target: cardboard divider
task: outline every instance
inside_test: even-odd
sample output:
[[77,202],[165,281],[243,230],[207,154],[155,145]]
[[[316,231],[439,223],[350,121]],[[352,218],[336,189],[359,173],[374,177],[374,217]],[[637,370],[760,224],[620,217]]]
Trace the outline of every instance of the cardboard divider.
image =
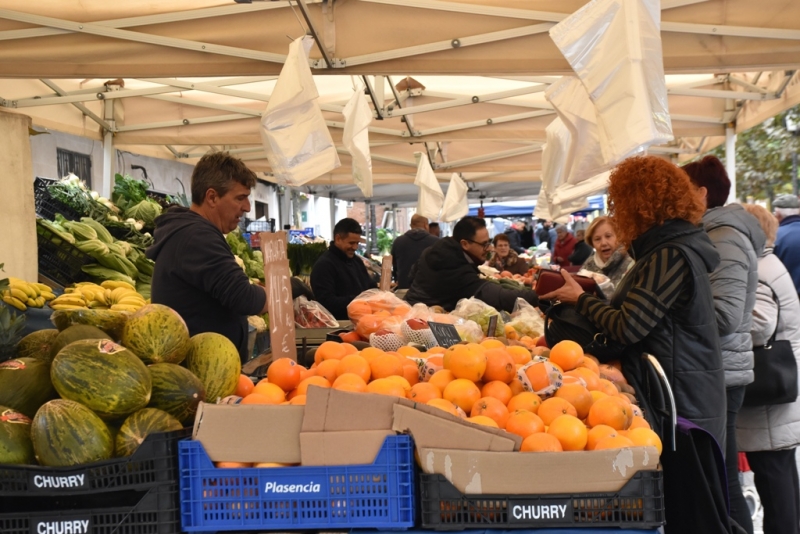
[[321,432],[363,430],[388,430],[392,428],[393,412],[394,405],[399,404],[412,407],[415,403],[407,399],[391,396],[368,393],[353,393],[315,386],[308,387],[305,414],[302,425],[302,432]]
[[300,432],[301,465],[306,466],[325,466],[370,464],[374,462],[387,436],[393,436],[396,432],[389,430],[370,430],[366,431],[314,432]]

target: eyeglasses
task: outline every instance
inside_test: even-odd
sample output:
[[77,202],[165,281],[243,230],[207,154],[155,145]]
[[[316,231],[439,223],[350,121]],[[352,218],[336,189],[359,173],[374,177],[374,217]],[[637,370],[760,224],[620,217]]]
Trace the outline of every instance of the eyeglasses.
[[485,250],[489,248],[492,244],[491,240],[482,243],[469,239],[465,239],[468,241],[472,243],[476,244],[480,246]]

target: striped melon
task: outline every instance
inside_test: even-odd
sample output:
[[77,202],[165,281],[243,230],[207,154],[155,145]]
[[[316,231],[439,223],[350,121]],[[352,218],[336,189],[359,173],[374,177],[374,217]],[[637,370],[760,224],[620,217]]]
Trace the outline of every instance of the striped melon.
[[81,340],[98,339],[107,339],[111,336],[98,328],[90,325],[77,324],[69,327],[59,333],[53,343],[51,351],[52,359],[57,355],[60,350],[71,343]]
[[55,355],[51,353],[54,342],[59,333],[58,329],[45,329],[32,332],[24,337],[19,343],[17,347],[17,357],[22,358],[27,357],[45,360],[46,362],[50,363]]
[[36,458],[41,465],[54,467],[78,465],[112,458],[113,453],[113,442],[108,429],[103,421],[88,408],[79,403],[63,399],[57,399],[48,402],[40,408],[33,420],[31,427],[31,436]]
[[0,464],[29,464],[36,463],[31,438],[31,419],[19,412],[4,406],[0,406]]
[[71,326],[80,324],[93,326],[105,332],[115,340],[121,340],[124,327],[130,313],[120,311],[93,309],[71,309],[69,310],[59,310],[54,312],[51,317],[51,320],[61,332]]
[[123,331],[122,344],[133,352],[146,363],[181,363],[185,358],[189,349],[189,332],[185,323],[178,313],[166,306],[157,304],[151,304],[143,307],[128,318]]
[[44,360],[32,358],[19,358],[0,363],[0,404],[14,409],[31,418],[43,404],[57,396],[50,379],[50,365]]
[[215,402],[219,398],[227,397],[235,392],[241,370],[241,363],[239,353],[235,345],[225,336],[215,333],[202,333],[191,337],[191,348],[186,360],[186,364],[189,370],[201,380],[206,392],[206,399],[210,402]]
[[152,393],[150,402],[148,406],[162,410],[184,423],[188,423],[193,420],[198,404],[205,399],[205,390],[201,381],[187,369],[175,364],[161,363],[148,366],[152,380]]
[[146,408],[134,413],[125,420],[116,436],[115,443],[115,455],[119,457],[128,456],[134,453],[147,436],[152,433],[179,430],[184,427],[176,418],[161,410],[153,408]]
[[146,406],[151,397],[151,377],[144,363],[130,351],[106,338],[105,340],[83,340],[72,343],[61,350],[52,363],[50,373],[54,387],[63,398],[79,402],[91,409],[104,419],[113,419],[126,416]]

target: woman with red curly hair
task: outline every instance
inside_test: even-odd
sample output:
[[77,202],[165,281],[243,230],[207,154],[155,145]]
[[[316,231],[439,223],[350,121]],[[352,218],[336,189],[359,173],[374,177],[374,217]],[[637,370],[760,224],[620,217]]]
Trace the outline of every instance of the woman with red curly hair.
[[[663,465],[667,532],[730,532],[724,482],[724,464],[713,470],[723,460],[719,446],[724,446],[726,426],[725,381],[709,275],[719,263],[719,256],[706,233],[698,225],[705,211],[703,200],[685,172],[674,164],[653,155],[626,159],[611,172],[608,191],[611,213],[622,246],[628,247],[636,263],[622,280],[608,305],[598,298],[587,293],[565,272],[565,286],[539,298],[571,303],[612,341],[620,344],[623,373],[636,390],[639,401],[652,425],[665,439],[661,461]],[[647,365],[642,360],[642,353],[654,354],[666,373],[675,397],[676,410],[681,422],[675,435],[676,451],[671,450],[671,430],[663,411],[664,402]]]

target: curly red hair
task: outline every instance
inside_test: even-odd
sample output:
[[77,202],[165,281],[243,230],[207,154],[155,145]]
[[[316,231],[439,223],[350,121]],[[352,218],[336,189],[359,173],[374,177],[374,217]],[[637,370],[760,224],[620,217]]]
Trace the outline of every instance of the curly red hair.
[[704,201],[686,173],[679,167],[661,158],[653,156],[640,156],[626,159],[611,172],[608,191],[611,215],[615,223],[619,242],[626,248],[638,237],[653,226],[660,225],[671,219],[683,219],[695,224],[699,223],[705,211]]

